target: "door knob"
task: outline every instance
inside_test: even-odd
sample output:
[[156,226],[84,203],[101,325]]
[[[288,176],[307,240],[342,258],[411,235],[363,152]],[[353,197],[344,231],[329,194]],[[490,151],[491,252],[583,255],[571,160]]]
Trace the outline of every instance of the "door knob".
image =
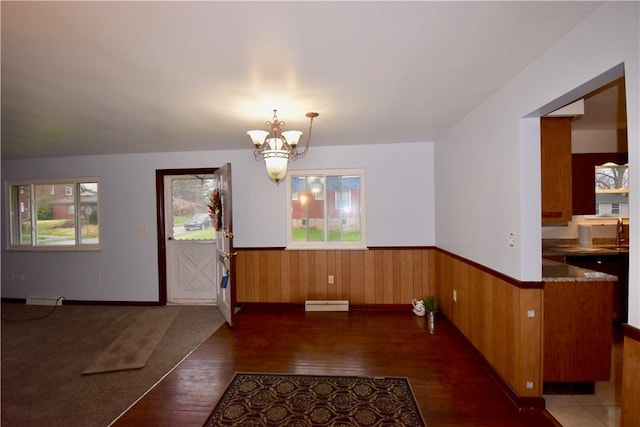
[[221,255],[219,255],[219,259],[224,262],[232,256],[237,256],[237,252],[235,252],[231,253],[227,251],[225,254]]

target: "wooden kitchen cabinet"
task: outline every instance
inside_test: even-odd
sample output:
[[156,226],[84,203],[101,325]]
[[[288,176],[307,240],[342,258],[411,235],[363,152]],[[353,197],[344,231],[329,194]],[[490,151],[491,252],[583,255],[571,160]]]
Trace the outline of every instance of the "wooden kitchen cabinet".
[[618,281],[614,283],[613,292],[613,312],[612,316],[615,323],[618,325],[628,322],[628,282],[629,260],[628,252],[621,252],[616,254],[584,255],[567,255],[564,262],[568,264],[613,275],[618,277]]
[[609,381],[610,377],[613,330],[611,322],[613,303],[612,281],[564,281],[544,282],[544,344],[543,377],[545,389],[550,389],[559,384],[576,383],[581,384],[588,383],[592,385],[598,381]]
[[572,172],[571,117],[544,117],[540,119],[541,133],[541,189],[542,225],[568,223],[572,218]]

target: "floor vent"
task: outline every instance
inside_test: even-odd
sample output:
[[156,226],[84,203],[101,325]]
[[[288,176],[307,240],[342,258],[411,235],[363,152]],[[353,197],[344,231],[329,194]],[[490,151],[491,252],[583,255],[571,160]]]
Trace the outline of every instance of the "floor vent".
[[32,296],[28,297],[27,296],[26,305],[34,305],[53,306],[62,305],[63,297],[45,297]]
[[305,303],[305,311],[349,311],[349,300],[306,300]]

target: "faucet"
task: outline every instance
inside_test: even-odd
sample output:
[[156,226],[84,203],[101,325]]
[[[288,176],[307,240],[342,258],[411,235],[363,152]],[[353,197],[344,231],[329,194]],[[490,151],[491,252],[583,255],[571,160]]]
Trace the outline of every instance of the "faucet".
[[623,242],[627,239],[624,239],[623,234],[624,234],[623,219],[619,216],[617,220],[616,237],[616,246],[620,246],[622,242]]

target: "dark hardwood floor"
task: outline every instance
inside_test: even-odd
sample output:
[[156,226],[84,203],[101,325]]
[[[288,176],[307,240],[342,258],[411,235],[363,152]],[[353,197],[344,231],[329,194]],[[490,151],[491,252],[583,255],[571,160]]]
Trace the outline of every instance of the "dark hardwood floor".
[[414,316],[410,311],[353,311],[346,313],[322,312],[305,312],[302,307],[279,307],[250,306],[239,311],[235,328],[223,326],[115,422],[114,426],[202,426],[236,371],[245,372],[408,377],[428,427],[463,426],[481,427],[520,426],[542,427],[555,425],[546,412],[537,410],[518,410],[484,368],[467,342],[447,319],[439,317],[434,334],[429,334],[424,318]]

